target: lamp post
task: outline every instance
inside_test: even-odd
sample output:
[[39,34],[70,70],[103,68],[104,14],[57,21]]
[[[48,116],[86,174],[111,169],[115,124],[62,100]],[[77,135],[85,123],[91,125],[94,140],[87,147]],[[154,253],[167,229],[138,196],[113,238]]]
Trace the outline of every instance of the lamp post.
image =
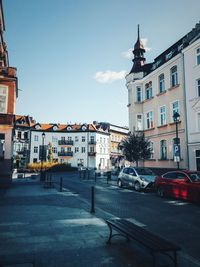
[[42,136],[42,149],[41,153],[42,151],[41,156],[41,167],[40,176],[40,180],[43,181],[44,179],[43,165],[44,159],[44,144],[45,134],[43,131]]
[[174,161],[177,162],[177,169],[179,169],[180,155],[180,144],[178,134],[178,125],[180,118],[180,114],[177,112],[176,111],[173,115],[173,119],[175,123],[176,127],[176,136],[174,144]]

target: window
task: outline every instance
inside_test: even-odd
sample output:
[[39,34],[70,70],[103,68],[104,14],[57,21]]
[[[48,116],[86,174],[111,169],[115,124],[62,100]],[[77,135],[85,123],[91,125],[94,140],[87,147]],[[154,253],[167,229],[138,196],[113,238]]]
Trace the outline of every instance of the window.
[[37,163],[37,158],[33,158],[33,163]]
[[197,131],[200,132],[200,113],[197,113]]
[[195,152],[196,160],[196,170],[199,171],[200,171],[200,150],[196,150]]
[[7,113],[7,87],[3,86],[0,86],[0,113]]
[[200,79],[198,79],[197,82],[197,96],[200,97]]
[[164,74],[161,74],[159,77],[159,93],[161,93],[165,91],[165,85],[164,78]]
[[145,99],[148,99],[152,98],[152,82],[148,82],[150,83],[145,84]]
[[176,179],[177,177],[176,172],[168,172],[170,173],[165,173],[167,174],[163,175],[163,178],[168,179]]
[[75,153],[78,153],[79,151],[79,147],[75,147]]
[[200,65],[200,47],[199,48],[198,47],[196,51],[197,59],[197,65]]
[[34,153],[38,153],[38,147],[35,146],[34,149]]
[[62,141],[65,141],[65,137],[63,135],[61,138]]
[[173,117],[174,113],[178,112],[179,114],[179,103],[180,102],[176,101],[171,104],[171,110],[172,110],[171,114],[172,112],[171,116],[171,120],[173,121]]
[[17,135],[20,140],[22,138],[22,134],[21,131],[18,131]]
[[65,153],[65,148],[63,147],[61,147],[61,153]]
[[161,140],[160,143],[160,159],[167,159],[167,144],[166,140]]
[[153,159],[154,157],[154,143],[150,141],[149,143],[149,147],[151,150],[151,157],[149,158]]
[[57,143],[58,141],[57,137],[52,136],[52,141],[53,143]]
[[82,142],[85,142],[86,139],[85,136],[82,136]]
[[86,149],[85,151],[85,147],[82,147],[81,149],[81,153],[85,153]]
[[177,85],[178,85],[178,79],[177,66],[175,66],[171,68],[171,87],[173,87]]
[[52,147],[52,151],[53,153],[57,153],[57,147]]
[[141,87],[136,87],[136,102],[141,102],[142,100],[142,91]]
[[34,135],[34,141],[38,142],[36,141],[38,141],[38,136],[36,135]]
[[71,147],[67,147],[67,152],[71,152]]
[[136,117],[136,130],[139,131],[143,130],[143,119],[142,114],[137,114]]
[[94,147],[92,145],[90,148],[90,152],[93,153],[94,153]]
[[78,142],[79,140],[78,136],[75,136],[75,142]]
[[161,107],[160,108],[160,122],[159,120],[160,125],[165,125],[166,123],[166,108],[167,107],[163,106]]
[[147,113],[146,116],[146,129],[154,128],[153,127],[153,112],[151,111]]

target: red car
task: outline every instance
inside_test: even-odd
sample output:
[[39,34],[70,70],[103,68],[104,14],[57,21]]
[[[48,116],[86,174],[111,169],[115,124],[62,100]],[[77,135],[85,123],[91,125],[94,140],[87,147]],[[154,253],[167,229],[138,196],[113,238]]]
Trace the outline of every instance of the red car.
[[155,188],[158,195],[158,196],[163,197],[170,197],[178,199],[183,199],[188,201],[200,203],[200,172],[196,171],[182,170],[178,170],[174,171],[171,171],[166,173],[161,176],[156,177],[155,182]]

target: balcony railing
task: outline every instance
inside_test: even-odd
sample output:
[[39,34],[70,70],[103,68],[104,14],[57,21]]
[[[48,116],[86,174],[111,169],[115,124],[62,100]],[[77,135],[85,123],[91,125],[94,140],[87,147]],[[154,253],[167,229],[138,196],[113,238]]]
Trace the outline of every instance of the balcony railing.
[[58,152],[58,156],[73,156],[73,152]]
[[88,152],[88,156],[96,156],[96,152]]
[[96,141],[89,141],[88,144],[91,145],[96,145]]
[[73,145],[74,144],[73,140],[58,140],[58,145]]
[[18,155],[25,155],[23,156],[28,155],[29,151],[30,150],[24,149],[16,151]]

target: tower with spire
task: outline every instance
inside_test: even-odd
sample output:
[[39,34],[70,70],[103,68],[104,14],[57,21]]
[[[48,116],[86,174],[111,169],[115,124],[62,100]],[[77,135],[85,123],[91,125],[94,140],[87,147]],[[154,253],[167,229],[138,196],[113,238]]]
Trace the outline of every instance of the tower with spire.
[[139,23],[138,25],[138,37],[136,42],[134,46],[134,50],[132,51],[134,55],[134,59],[132,60],[133,62],[133,66],[130,72],[130,73],[134,73],[141,72],[146,60],[144,56],[145,50],[142,42],[140,38],[140,32]]

